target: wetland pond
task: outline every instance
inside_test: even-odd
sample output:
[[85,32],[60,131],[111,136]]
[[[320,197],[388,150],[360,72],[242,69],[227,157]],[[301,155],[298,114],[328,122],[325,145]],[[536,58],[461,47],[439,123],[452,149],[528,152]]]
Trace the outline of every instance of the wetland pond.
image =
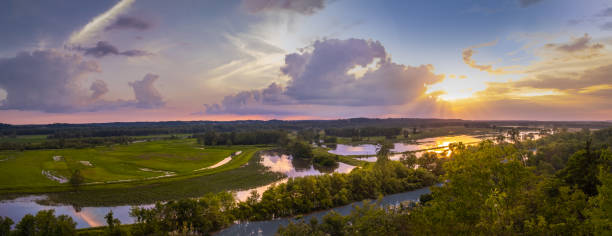
[[[451,155],[448,152],[448,144],[460,142],[467,144],[473,144],[492,137],[488,136],[457,135],[456,135],[454,136],[446,136],[420,139],[413,143],[394,143],[394,148],[390,150],[393,153],[390,157],[391,160],[399,160],[404,152],[415,152],[416,156],[419,157],[425,152],[421,150],[427,150],[432,152],[441,153],[447,152],[447,155]],[[340,155],[355,155],[364,156],[355,159],[371,162],[376,162],[376,154],[378,146],[374,144],[348,145],[346,144],[337,144],[335,148],[329,151],[329,153]]]

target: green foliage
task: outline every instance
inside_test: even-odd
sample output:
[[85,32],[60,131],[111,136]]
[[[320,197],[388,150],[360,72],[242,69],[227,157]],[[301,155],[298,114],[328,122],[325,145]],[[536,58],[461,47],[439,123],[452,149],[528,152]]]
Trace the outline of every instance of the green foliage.
[[25,215],[20,222],[16,225],[16,229],[13,233],[14,235],[23,236],[65,236],[76,235],[76,224],[71,217],[66,215],[54,216],[54,210],[42,210],[37,213],[36,216],[29,214]]
[[10,235],[11,227],[14,223],[11,218],[5,217],[1,217],[0,215],[0,236],[8,236]]
[[198,144],[205,145],[213,146],[218,145],[245,145],[268,144],[275,144],[279,142],[279,140],[286,137],[287,133],[283,131],[267,130],[248,131],[240,132],[225,132],[221,133],[210,130],[202,134],[196,134],[192,136],[196,139]]
[[366,201],[362,207],[356,205],[349,215],[343,216],[333,211],[329,213],[322,218],[320,224],[316,218],[311,218],[308,224],[304,220],[296,222],[290,222],[287,226],[278,228],[277,235],[285,236],[294,235],[387,235],[411,235],[410,229],[405,222],[406,221],[405,208],[386,208],[380,207],[375,204]]
[[121,222],[117,219],[113,217],[113,212],[111,211],[103,218],[105,218],[107,225],[105,232],[106,235],[111,236],[117,236],[128,235],[128,233],[123,231],[122,230],[120,226],[121,226]]
[[158,203],[155,207],[150,209],[140,208],[132,208],[130,215],[136,218],[136,223],[132,230],[133,235],[165,235],[172,232],[177,232],[181,234],[208,234],[226,227],[232,223],[234,219],[232,215],[228,213],[228,210],[233,209],[235,205],[234,199],[231,193],[227,192],[223,192],[218,194],[209,194],[199,199],[185,199],[177,201],[170,201],[164,204]]
[[296,141],[297,142],[290,143],[286,148],[287,151],[295,158],[301,158],[308,159],[313,157],[313,154],[312,147],[308,144],[304,142]]
[[[602,168],[598,177],[602,184],[598,188],[598,195],[595,197],[590,199],[589,203],[590,207],[586,210],[586,215],[588,218],[587,222],[589,229],[591,229],[595,235],[612,235],[612,173],[610,173],[610,169]],[[609,154],[607,161],[612,160]]]
[[[358,235],[362,232],[369,234],[400,235],[612,235],[612,152],[606,142],[610,142],[611,129],[597,131],[591,136],[588,131],[583,131],[578,134],[559,133],[546,138],[541,143],[544,150],[534,156],[530,156],[527,167],[524,162],[525,152],[524,148],[528,148],[531,141],[519,145],[503,143],[496,145],[491,142],[483,142],[475,147],[453,146],[451,158],[442,165],[444,184],[439,187],[433,187],[431,194],[421,196],[420,203],[403,211],[384,211],[379,215],[366,213],[358,214],[359,210],[355,210],[350,215],[358,215],[357,219],[329,214],[329,220],[322,223],[313,220],[308,224],[303,221],[291,224],[279,230],[279,235]],[[436,160],[431,156],[425,155],[418,159],[407,156],[401,160],[408,168],[416,164],[435,173],[435,168],[427,168]],[[581,150],[579,149],[596,132],[593,144]],[[561,153],[550,147],[565,146],[562,150],[576,150],[572,153]],[[368,226],[357,231],[350,231],[359,225],[361,220]],[[386,226],[387,222],[398,222],[402,224]],[[549,161],[562,168],[553,167]]]
[[84,183],[84,179],[85,180],[79,169],[76,169],[71,176],[69,180],[69,183],[75,188],[77,188]]
[[587,144],[584,150],[580,150],[572,155],[567,163],[565,168],[558,172],[558,176],[567,184],[571,186],[576,186],[589,196],[593,196],[597,194],[597,186],[601,184],[598,177],[600,167],[604,162],[605,156],[607,152],[599,150],[594,152],[590,149],[590,141],[587,141]]
[[434,184],[437,179],[432,174],[421,169],[414,170],[406,167],[398,162],[390,162],[384,165],[378,165],[367,168],[354,169],[350,174],[336,174],[289,179],[288,183],[283,183],[270,188],[262,194],[260,201],[248,201],[240,203],[234,214],[238,219],[255,220],[262,220],[271,218],[301,214],[347,204],[351,202],[366,199],[375,199],[379,196],[407,191]]

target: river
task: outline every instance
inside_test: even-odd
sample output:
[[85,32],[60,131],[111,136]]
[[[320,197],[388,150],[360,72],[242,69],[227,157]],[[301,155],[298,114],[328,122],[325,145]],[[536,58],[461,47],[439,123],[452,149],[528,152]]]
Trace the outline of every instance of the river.
[[[297,221],[293,218],[280,218],[275,220],[262,221],[246,222],[232,225],[216,234],[221,236],[224,235],[273,235],[281,225],[286,226],[291,221]],[[382,198],[380,204],[385,206],[392,205],[397,205],[402,202],[407,201],[418,201],[420,196],[430,192],[429,187],[427,187],[411,191],[389,195]],[[363,202],[357,202],[348,205],[334,208],[329,210],[321,211],[305,215],[303,218],[307,222],[311,217],[316,217],[320,220],[323,216],[332,210],[343,215],[348,215],[355,205],[362,206]]]

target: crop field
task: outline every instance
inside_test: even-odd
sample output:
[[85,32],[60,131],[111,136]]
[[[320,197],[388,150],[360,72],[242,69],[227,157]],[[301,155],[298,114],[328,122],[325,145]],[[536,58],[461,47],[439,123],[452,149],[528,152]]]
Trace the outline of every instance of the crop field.
[[[203,147],[197,145],[194,139],[174,139],[145,142],[140,142],[127,145],[115,145],[108,147],[102,147],[79,149],[69,149],[18,151],[0,151],[0,191],[12,191],[16,190],[68,186],[65,182],[75,170],[79,169],[85,179],[85,185],[97,185],[107,183],[115,183],[161,179],[161,177],[177,177],[211,173],[223,169],[237,168],[235,162],[247,158],[240,163],[246,163],[257,147],[251,146],[235,146]],[[239,151],[242,152],[221,166],[213,166]],[[206,168],[212,166],[216,168]]]

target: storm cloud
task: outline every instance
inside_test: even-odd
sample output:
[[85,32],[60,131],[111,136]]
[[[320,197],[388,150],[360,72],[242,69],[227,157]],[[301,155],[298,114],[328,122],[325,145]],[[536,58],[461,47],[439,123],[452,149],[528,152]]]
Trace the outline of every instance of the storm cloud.
[[109,92],[107,84],[101,80],[96,80],[87,87],[85,85],[88,78],[101,71],[100,67],[96,62],[85,60],[82,56],[51,49],[20,53],[14,57],[0,59],[0,88],[6,92],[6,97],[0,105],[0,110],[23,110],[42,111],[52,113],[63,113],[117,109],[124,107],[157,108],[164,105],[162,97],[152,84],[157,80],[157,76],[147,75],[143,80],[130,83],[134,90],[135,100],[102,100],[102,96]]
[[302,14],[309,15],[313,14],[318,11],[325,7],[325,0],[244,0],[243,3],[247,10],[253,13],[264,11],[275,10],[283,10],[295,12]]
[[[279,109],[277,105],[326,105],[351,107],[403,105],[424,96],[429,85],[442,81],[444,76],[434,74],[432,65],[424,65],[415,67],[403,65],[392,62],[381,42],[361,39],[328,39],[316,41],[310,46],[311,50],[285,55],[285,65],[281,68],[281,72],[290,78],[285,88],[275,83],[266,88],[259,90],[244,91],[233,95],[226,96],[220,104],[207,105],[206,113],[223,113],[242,114],[255,111],[263,111],[256,114],[269,113],[270,109]],[[350,72],[357,69],[363,71],[359,76]],[[256,106],[260,109],[251,109]]]
[[61,112],[73,110],[89,100],[87,91],[81,88],[80,84],[89,75],[100,71],[98,64],[92,61],[85,61],[80,55],[65,54],[59,51],[53,50],[40,50],[36,51],[19,53],[16,57],[0,59],[0,86],[6,91],[7,95],[0,109],[34,110],[38,110],[50,112]]

